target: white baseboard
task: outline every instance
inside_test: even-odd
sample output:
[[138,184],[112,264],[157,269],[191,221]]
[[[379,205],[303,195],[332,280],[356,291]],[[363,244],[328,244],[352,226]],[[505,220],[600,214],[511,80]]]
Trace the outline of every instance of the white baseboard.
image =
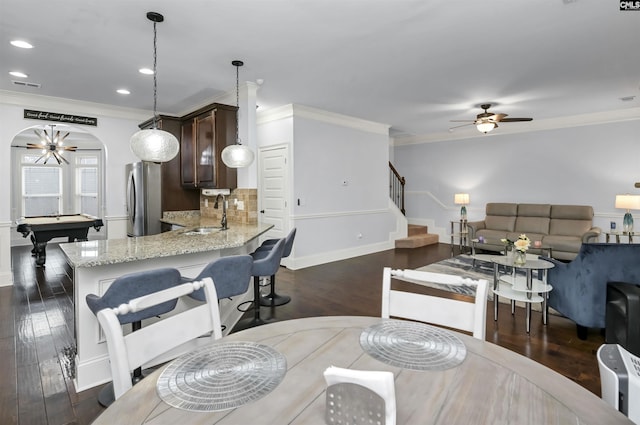
[[395,241],[387,241],[374,244],[361,246],[354,248],[328,252],[305,257],[294,258],[290,258],[288,262],[288,268],[295,270],[336,261],[374,253],[395,248]]

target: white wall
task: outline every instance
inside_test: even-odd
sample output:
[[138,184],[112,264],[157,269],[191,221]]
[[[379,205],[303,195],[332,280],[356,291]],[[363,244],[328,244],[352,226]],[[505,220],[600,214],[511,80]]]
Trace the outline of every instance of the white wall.
[[[500,134],[503,127],[519,125],[515,123],[505,124],[487,135],[478,134],[466,139],[396,146],[394,165],[407,180],[406,206],[408,221],[415,223],[434,220],[442,241],[448,241],[449,221],[459,219],[459,207],[453,204],[454,192],[470,193],[470,204],[467,208],[469,221],[484,219],[486,202],[499,202],[569,204],[592,205],[595,213],[594,223],[604,230],[609,229],[609,221],[616,221],[619,229],[624,211],[614,208],[615,195],[625,193],[640,194],[640,189],[634,188],[634,183],[640,180],[640,114],[631,120],[534,131],[514,134]],[[636,214],[640,225],[640,210]]]
[[291,194],[292,215],[289,219],[291,226],[297,227],[295,256],[290,263],[292,268],[299,268],[360,255],[393,247],[393,232],[397,231],[395,218],[389,206],[388,183],[388,130],[387,126],[297,105],[289,105],[258,116],[258,145],[262,147],[279,144],[288,144],[292,147],[293,167],[293,177],[291,181]]
[[[99,122],[96,127],[82,126],[105,146],[105,177],[106,181],[104,209],[102,218],[106,225],[100,231],[107,234],[107,238],[119,238],[126,237],[126,227],[125,180],[124,170],[127,163],[138,161],[129,148],[129,140],[132,134],[139,130],[138,124],[152,117],[153,112],[114,107],[106,105],[4,91],[0,91],[0,180],[7,183],[0,185],[0,198],[8,201],[0,203],[0,286],[12,284],[10,249],[12,234],[15,230],[15,224],[11,220],[10,208],[11,180],[11,143],[16,135],[29,126],[45,122],[23,119],[23,109],[30,109],[79,115],[97,117]],[[240,92],[239,135],[243,143],[256,150],[256,125],[255,110],[257,86],[253,83],[248,82],[241,85]],[[256,162],[251,167],[238,170],[239,187],[249,188],[256,187]],[[235,85],[233,90],[209,100],[207,104],[212,102],[235,104]],[[183,115],[199,107],[195,107],[179,115]]]
[[15,232],[15,224],[11,220],[10,208],[11,190],[11,144],[15,136],[27,127],[45,122],[23,118],[23,109],[31,109],[96,117],[98,118],[98,127],[82,126],[104,144],[106,152],[105,176],[106,180],[106,190],[104,218],[105,226],[100,232],[106,232],[109,238],[126,237],[126,230],[123,226],[125,219],[125,199],[124,192],[125,184],[124,165],[137,160],[129,148],[129,137],[138,129],[137,125],[149,117],[150,113],[143,111],[118,109],[103,105],[38,96],[21,95],[11,92],[2,92],[0,98],[0,180],[6,183],[0,185],[0,198],[8,201],[0,203],[0,286],[12,284],[10,248],[11,244],[11,232]]

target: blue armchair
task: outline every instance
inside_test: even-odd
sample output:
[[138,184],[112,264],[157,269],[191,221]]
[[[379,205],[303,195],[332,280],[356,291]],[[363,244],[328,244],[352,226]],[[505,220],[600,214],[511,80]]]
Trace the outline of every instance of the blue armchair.
[[576,323],[579,338],[586,339],[588,328],[605,328],[605,318],[607,281],[619,281],[640,283],[640,244],[621,244],[583,243],[576,258],[568,263],[549,258],[544,258],[554,263],[555,267],[548,271],[548,283],[552,285],[553,289],[549,294],[549,306]]

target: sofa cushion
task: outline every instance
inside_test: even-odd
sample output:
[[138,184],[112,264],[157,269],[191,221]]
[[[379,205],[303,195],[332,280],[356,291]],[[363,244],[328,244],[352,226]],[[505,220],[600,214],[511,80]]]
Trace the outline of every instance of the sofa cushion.
[[482,229],[477,231],[476,238],[482,236],[487,244],[503,246],[501,239],[507,238],[507,231],[501,231],[493,229]]
[[517,216],[536,217],[542,217],[549,218],[551,214],[551,204],[518,204],[517,211]]
[[518,204],[512,203],[488,203],[486,206],[486,216],[516,216],[518,209]]
[[592,206],[568,205],[551,205],[551,210],[550,219],[555,219],[585,220],[591,222],[592,222],[594,214]]
[[491,229],[506,232],[514,231],[515,227],[516,217],[514,216],[491,216],[487,215],[485,219],[485,224],[487,229]]
[[547,217],[538,217],[518,216],[516,220],[515,227],[515,231],[521,233],[525,233],[531,238],[530,234],[543,234],[545,235],[549,233],[549,229],[550,219]]
[[581,236],[590,230],[592,226],[591,220],[579,220],[557,219],[551,219],[549,229],[549,235],[555,235],[572,236],[578,238],[578,242],[582,242]]
[[582,244],[581,238],[578,238],[574,236],[550,235],[547,235],[542,238],[542,242],[543,246],[547,247],[551,247],[553,251],[577,253],[580,249]]

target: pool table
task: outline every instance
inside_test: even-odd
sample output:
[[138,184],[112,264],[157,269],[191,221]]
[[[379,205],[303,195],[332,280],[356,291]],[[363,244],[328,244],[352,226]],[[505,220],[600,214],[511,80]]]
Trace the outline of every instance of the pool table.
[[46,248],[47,242],[54,238],[61,237],[67,237],[69,242],[73,242],[76,240],[83,241],[87,241],[88,230],[92,227],[99,231],[103,225],[103,221],[99,218],[86,214],[72,214],[68,215],[40,216],[23,217],[17,221],[17,230],[26,238],[31,232],[31,240],[34,246],[32,253],[36,258],[36,265],[43,266],[46,261]]

